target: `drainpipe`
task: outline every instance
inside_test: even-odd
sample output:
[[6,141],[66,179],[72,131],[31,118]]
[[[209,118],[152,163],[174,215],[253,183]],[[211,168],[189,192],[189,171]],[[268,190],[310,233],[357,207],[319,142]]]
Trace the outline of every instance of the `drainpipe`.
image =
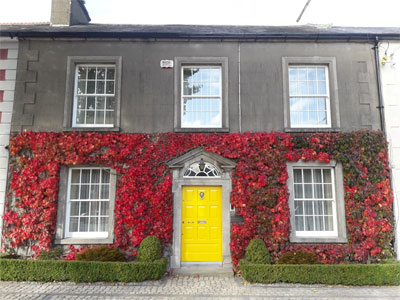
[[379,40],[378,36],[376,36],[374,45],[375,59],[377,76],[377,80],[378,96],[379,106],[376,107],[378,108],[380,113],[381,129],[385,135],[386,137],[385,122],[383,100],[381,84],[380,64],[379,57]]
[[242,122],[241,103],[241,44],[239,40],[238,45],[238,113],[239,129],[239,133],[242,133]]

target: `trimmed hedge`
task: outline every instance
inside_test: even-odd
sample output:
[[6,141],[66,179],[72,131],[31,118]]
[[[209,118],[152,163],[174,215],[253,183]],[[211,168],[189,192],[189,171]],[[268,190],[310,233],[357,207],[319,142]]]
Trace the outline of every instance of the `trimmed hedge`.
[[153,262],[134,262],[130,263],[116,262],[97,262],[75,261],[49,261],[10,259],[4,259],[0,260],[0,280],[11,281],[40,281],[44,282],[55,281],[94,282],[100,281],[109,282],[117,281],[124,282],[139,282],[147,280],[158,280],[166,273],[167,259],[163,258]]
[[372,264],[368,265],[364,264],[328,265],[281,265],[253,264],[243,259],[240,262],[240,268],[244,279],[252,283],[276,283],[281,282],[290,283],[313,284],[329,284],[356,285],[360,286],[367,285],[400,285],[400,264]]

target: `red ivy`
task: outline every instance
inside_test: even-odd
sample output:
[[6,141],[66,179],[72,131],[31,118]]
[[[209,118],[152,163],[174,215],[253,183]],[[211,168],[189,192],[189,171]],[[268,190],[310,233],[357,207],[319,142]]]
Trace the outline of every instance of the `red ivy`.
[[[142,239],[148,235],[156,235],[166,246],[172,242],[172,178],[165,162],[189,150],[201,146],[208,150],[238,162],[232,178],[233,187],[231,201],[239,215],[243,216],[244,223],[232,225],[230,244],[233,262],[237,265],[251,239],[258,236],[264,240],[274,259],[289,251],[303,250],[316,253],[325,263],[340,263],[348,261],[364,262],[371,257],[380,259],[392,255],[393,215],[386,144],[383,136],[380,132],[361,131],[350,133],[325,133],[303,134],[266,133],[224,134],[185,134],[165,133],[153,135],[144,134],[100,133],[76,133],[24,132],[13,138],[10,144],[11,161],[10,165],[11,177],[7,208],[4,217],[4,240],[7,248],[25,247],[36,255],[42,250],[50,249],[55,235],[59,174],[60,166],[91,164],[113,168],[118,174],[115,209],[115,241],[113,245],[125,249],[134,256]],[[333,159],[343,164],[348,244],[328,244],[298,245],[289,243],[290,229],[286,162],[299,160],[329,162]],[[71,246],[67,259],[74,259],[77,249]]]

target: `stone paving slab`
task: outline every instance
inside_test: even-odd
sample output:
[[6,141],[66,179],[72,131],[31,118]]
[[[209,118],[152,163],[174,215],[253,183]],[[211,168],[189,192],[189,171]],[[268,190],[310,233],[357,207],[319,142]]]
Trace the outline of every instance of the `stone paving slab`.
[[148,300],[152,299],[163,300],[205,299],[210,300],[250,300],[269,299],[286,300],[293,299],[297,300],[304,299],[332,300],[345,299],[370,299],[389,300],[400,299],[400,287],[360,287],[313,285],[285,284],[276,284],[268,285],[247,283],[240,278],[229,276],[195,276],[175,276],[158,281],[151,281],[140,283],[107,283],[77,284],[69,282],[40,283],[32,282],[0,282],[0,299],[19,300],[29,300],[33,299],[48,300],[63,299],[68,300],[77,299],[102,300],[119,299]]

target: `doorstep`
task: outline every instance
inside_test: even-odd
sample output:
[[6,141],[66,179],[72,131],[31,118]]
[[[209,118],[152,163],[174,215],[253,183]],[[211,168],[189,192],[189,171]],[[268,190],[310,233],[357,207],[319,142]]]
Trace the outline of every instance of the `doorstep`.
[[197,275],[218,276],[233,276],[233,269],[232,264],[223,264],[225,265],[217,264],[192,263],[181,264],[181,267],[172,269],[173,275]]

